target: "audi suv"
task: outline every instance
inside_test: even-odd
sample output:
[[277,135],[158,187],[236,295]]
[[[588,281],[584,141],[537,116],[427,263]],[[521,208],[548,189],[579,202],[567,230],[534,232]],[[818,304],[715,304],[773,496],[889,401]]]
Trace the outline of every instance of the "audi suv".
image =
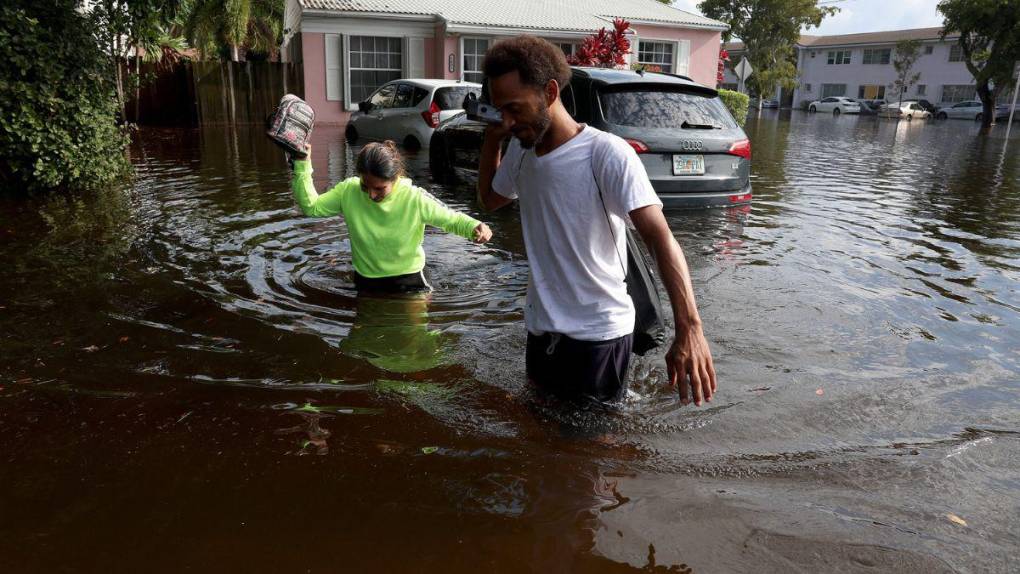
[[[751,144],[714,89],[699,84],[686,77],[672,74],[583,67],[573,67],[571,82],[561,90],[561,101],[570,115],[577,121],[620,136],[637,152],[658,195],[666,207],[698,207],[749,203],[752,198],[750,179]],[[458,170],[477,170],[485,124],[468,119],[463,112],[442,122],[432,135],[429,156],[432,175],[438,182],[458,177]],[[487,90],[483,86],[482,99],[487,99]]]

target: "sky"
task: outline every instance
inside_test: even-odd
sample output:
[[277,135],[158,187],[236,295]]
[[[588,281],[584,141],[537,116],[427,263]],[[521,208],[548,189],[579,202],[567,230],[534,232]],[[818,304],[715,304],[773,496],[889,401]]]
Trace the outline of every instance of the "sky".
[[[833,35],[941,26],[942,19],[936,8],[939,0],[836,0],[822,0],[827,4],[840,8],[840,12],[835,15],[824,19],[820,27],[802,31],[810,35]],[[696,7],[700,0],[674,0],[675,7],[700,14]]]

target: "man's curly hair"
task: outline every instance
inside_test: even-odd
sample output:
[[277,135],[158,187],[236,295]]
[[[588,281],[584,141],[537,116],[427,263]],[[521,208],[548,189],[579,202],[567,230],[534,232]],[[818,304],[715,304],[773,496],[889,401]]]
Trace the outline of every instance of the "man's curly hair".
[[483,62],[482,71],[487,78],[495,78],[516,70],[519,74],[522,84],[543,90],[550,80],[556,80],[561,90],[568,85],[571,77],[571,70],[561,49],[546,40],[530,35],[521,35],[498,42],[488,49]]

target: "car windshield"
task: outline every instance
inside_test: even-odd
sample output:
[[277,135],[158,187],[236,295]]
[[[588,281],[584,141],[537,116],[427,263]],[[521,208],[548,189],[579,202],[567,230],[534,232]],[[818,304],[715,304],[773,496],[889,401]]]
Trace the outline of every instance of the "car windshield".
[[736,124],[722,102],[720,98],[685,92],[645,90],[638,91],[609,91],[600,93],[599,98],[606,121],[614,125],[650,128],[678,128],[687,129],[736,128]]
[[473,93],[477,97],[481,97],[481,89],[477,87],[467,86],[453,86],[449,87],[442,87],[436,90],[433,101],[438,106],[440,110],[451,110],[462,109],[464,100],[469,93]]

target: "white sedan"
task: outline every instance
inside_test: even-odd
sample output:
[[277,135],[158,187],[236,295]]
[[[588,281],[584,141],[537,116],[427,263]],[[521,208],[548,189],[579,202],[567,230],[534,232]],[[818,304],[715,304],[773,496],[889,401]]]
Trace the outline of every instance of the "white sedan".
[[[958,103],[945,107],[939,109],[936,117],[939,119],[964,119],[981,121],[983,114],[983,103],[977,100],[971,100]],[[995,114],[995,119],[1008,119],[1009,113],[1009,105],[1001,105],[996,107]]]
[[931,112],[926,110],[917,102],[894,102],[884,105],[879,112],[879,116],[884,117],[903,118],[910,120],[915,118],[922,119],[930,119],[932,116]]
[[818,101],[811,102],[808,107],[808,112],[830,112],[834,115],[839,115],[842,113],[859,114],[861,110],[859,103],[852,99],[844,97],[828,97]]

